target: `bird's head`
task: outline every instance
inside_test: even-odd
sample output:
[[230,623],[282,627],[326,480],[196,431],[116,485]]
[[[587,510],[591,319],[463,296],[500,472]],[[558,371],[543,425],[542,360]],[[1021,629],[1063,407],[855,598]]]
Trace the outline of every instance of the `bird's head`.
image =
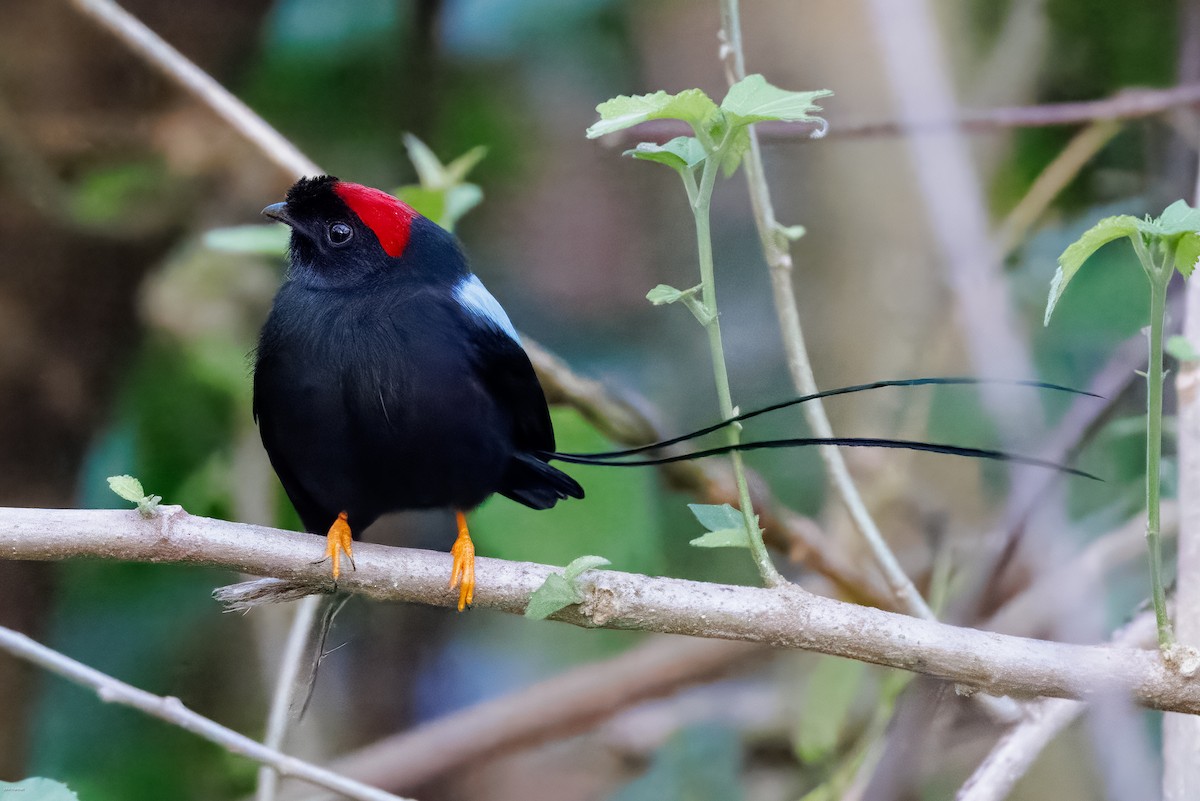
[[382,191],[328,176],[302,178],[288,190],[285,201],[264,208],[262,215],[288,225],[292,230],[289,250],[290,278],[317,287],[348,288],[381,280],[394,279],[421,282],[455,282],[469,271],[453,236],[403,202]]

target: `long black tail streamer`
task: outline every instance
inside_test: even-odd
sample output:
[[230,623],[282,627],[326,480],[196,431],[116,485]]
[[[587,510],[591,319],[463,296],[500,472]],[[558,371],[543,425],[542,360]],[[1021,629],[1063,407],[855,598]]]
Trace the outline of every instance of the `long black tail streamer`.
[[[584,459],[613,459],[636,455],[692,440],[764,414],[819,399],[851,394],[877,389],[893,387],[944,386],[993,384],[1028,387],[1091,397],[1101,397],[1093,393],[1043,381],[1029,380],[986,379],[971,377],[925,377],[912,379],[886,380],[837,388],[798,397],[753,410],[691,432],[652,443],[628,449],[591,453],[560,453],[553,456],[561,461],[572,461],[568,457]],[[767,447],[796,447],[800,444],[793,446],[762,446]],[[683,459],[672,457],[670,461],[679,461]],[[895,445],[879,447],[902,447]]]
[[833,437],[829,438],[794,438],[744,442],[737,445],[727,445],[681,454],[651,458],[616,460],[604,455],[575,454],[546,452],[539,455],[549,461],[554,460],[566,463],[614,467],[634,467],[659,465],[723,455],[735,452],[827,445],[851,447],[872,447],[909,450],[984,459],[1034,466],[1094,480],[1103,480],[1093,474],[1065,465],[997,450],[915,441],[879,438]]

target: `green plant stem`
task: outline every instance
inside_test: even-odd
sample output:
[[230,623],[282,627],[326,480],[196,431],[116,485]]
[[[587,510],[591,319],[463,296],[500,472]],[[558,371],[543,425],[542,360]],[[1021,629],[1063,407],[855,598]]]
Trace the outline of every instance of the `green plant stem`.
[[1137,234],[1133,239],[1135,248],[1149,279],[1151,288],[1147,380],[1146,460],[1146,492],[1147,520],[1146,535],[1153,600],[1160,648],[1167,648],[1174,644],[1174,636],[1167,610],[1162,568],[1160,509],[1160,484],[1163,390],[1163,333],[1165,318],[1167,286],[1173,273],[1174,254],[1167,247],[1162,264],[1156,264]]
[[[721,416],[727,418],[735,416],[722,339],[716,295],[715,274],[712,249],[710,212],[712,193],[726,145],[724,141],[704,161],[700,184],[697,188],[692,172],[682,171],[694,219],[701,279],[701,299],[706,318],[703,322],[708,338]],[[743,518],[751,552],[766,586],[778,586],[787,582],[776,569],[765,546],[752,504],[741,453],[734,452],[731,457],[738,496],[738,502]],[[740,425],[732,425],[727,428],[728,444],[737,445],[740,441]]]

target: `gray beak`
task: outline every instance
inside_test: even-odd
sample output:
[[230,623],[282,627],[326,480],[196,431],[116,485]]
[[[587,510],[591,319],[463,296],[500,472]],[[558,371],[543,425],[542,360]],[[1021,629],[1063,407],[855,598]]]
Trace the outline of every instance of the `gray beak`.
[[286,202],[280,202],[268,206],[263,209],[261,214],[267,218],[295,227],[295,222],[294,218],[290,216]]

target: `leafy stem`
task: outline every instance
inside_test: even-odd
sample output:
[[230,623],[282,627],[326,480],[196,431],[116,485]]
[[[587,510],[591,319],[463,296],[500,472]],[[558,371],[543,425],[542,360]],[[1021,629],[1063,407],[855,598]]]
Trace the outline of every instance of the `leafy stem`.
[[1163,335],[1167,287],[1173,273],[1174,248],[1164,242],[1162,263],[1156,264],[1140,236],[1133,237],[1135,249],[1150,282],[1150,312],[1148,366],[1147,372],[1146,471],[1147,541],[1152,592],[1160,647],[1165,648],[1173,645],[1174,639],[1171,623],[1166,610],[1165,585],[1162,573],[1160,507],[1160,480],[1163,396]]
[[1066,287],[1090,256],[1103,245],[1120,238],[1129,238],[1150,285],[1150,312],[1148,344],[1146,442],[1146,492],[1147,518],[1146,534],[1153,596],[1160,648],[1166,652],[1174,646],[1174,637],[1167,611],[1161,558],[1160,487],[1163,391],[1163,340],[1167,287],[1175,271],[1189,279],[1200,257],[1200,212],[1181,200],[1172,204],[1157,218],[1140,219],[1127,215],[1105,218],[1097,223],[1059,256],[1059,267],[1052,281],[1045,316],[1047,324]]
[[[597,106],[600,119],[586,131],[590,139],[658,119],[677,119],[690,125],[695,136],[682,136],[665,143],[643,142],[625,155],[670,166],[681,176],[694,219],[701,284],[686,291],[660,284],[646,295],[655,305],[683,302],[706,329],[722,418],[735,416],[722,340],[716,294],[710,220],[712,194],[719,172],[728,176],[735,172],[751,145],[750,126],[758,121],[773,120],[820,122],[814,101],[829,91],[791,92],[771,85],[760,75],[750,75],[733,84],[719,106],[698,88],[671,94],[661,91],[645,95],[616,97]],[[752,505],[742,457],[736,452],[731,455],[740,509],[740,526],[734,510],[728,506],[697,506],[692,511],[710,533],[692,542],[699,547],[748,547],[767,586],[775,586],[784,582],[768,556]],[[740,426],[730,426],[726,432],[730,446],[740,443]],[[799,235],[798,229],[785,235]]]
[[[697,239],[697,248],[701,279],[701,295],[706,314],[703,322],[707,335],[721,415],[725,420],[736,415],[734,408],[723,344],[716,294],[715,273],[711,234],[711,200],[716,177],[729,145],[730,137],[728,133],[704,161],[699,186],[693,191],[694,175],[689,168],[680,171],[691,202]],[[733,452],[731,459],[738,496],[738,502],[750,550],[764,582],[769,586],[777,586],[785,581],[773,564],[765,546],[752,504],[742,454]],[[730,446],[740,443],[740,424],[727,427],[727,438]]]

